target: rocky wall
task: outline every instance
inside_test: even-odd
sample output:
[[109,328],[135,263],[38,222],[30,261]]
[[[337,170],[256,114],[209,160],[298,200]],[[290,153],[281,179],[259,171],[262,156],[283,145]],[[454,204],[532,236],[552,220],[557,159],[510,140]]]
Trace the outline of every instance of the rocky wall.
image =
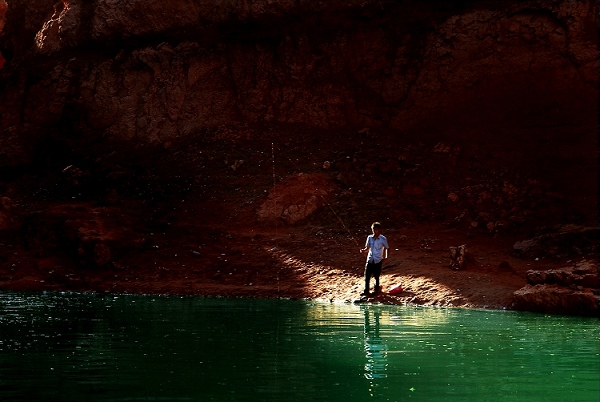
[[514,293],[515,309],[557,314],[564,314],[588,316],[598,316],[598,303],[600,299],[600,293],[598,287],[598,263],[584,260],[561,269],[543,271],[533,270],[527,271],[527,285]]
[[[5,0],[0,0],[0,34],[1,34],[5,24],[5,17],[7,6]],[[0,69],[3,68],[4,63],[5,61],[1,53],[0,54]]]
[[[228,124],[251,123],[304,124],[318,128],[361,127],[383,127],[400,130],[427,129],[448,137],[476,138],[484,133],[491,145],[507,140],[503,136],[522,136],[512,127],[551,126],[596,126],[598,52],[597,39],[597,1],[464,1],[460,2],[360,1],[184,1],[139,0],[124,2],[109,0],[84,1],[10,0],[6,16],[6,25],[0,40],[0,50],[7,60],[0,74],[0,151],[0,166],[11,166],[30,162],[39,139],[49,134],[84,141],[101,137],[145,143],[160,143]],[[596,141],[593,129],[580,132],[581,142]]]

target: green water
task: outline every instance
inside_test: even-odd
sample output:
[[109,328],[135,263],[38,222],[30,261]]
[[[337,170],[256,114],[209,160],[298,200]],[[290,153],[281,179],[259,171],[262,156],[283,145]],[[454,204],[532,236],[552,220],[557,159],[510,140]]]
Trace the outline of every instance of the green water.
[[599,332],[597,319],[542,315],[515,312],[340,304],[323,304],[307,301],[182,298],[176,297],[7,293],[0,293],[0,401],[345,401],[600,401]]

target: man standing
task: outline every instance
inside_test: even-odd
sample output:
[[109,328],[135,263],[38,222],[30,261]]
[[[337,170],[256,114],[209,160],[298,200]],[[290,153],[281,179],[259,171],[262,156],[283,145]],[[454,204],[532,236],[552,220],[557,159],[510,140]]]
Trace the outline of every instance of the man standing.
[[378,222],[374,222],[371,226],[372,234],[367,237],[364,248],[359,251],[363,254],[367,253],[367,257],[364,276],[365,282],[365,289],[362,295],[366,296],[370,296],[370,278],[374,276],[375,282],[374,294],[378,294],[380,290],[379,281],[383,261],[387,259],[389,246],[386,237],[381,234],[381,224]]

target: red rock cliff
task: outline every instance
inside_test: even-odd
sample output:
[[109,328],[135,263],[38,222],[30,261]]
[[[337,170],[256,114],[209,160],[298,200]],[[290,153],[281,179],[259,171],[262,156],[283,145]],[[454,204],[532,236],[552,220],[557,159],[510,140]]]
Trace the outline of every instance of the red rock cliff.
[[[37,142],[46,135],[135,140],[142,143],[159,143],[182,137],[198,135],[205,129],[235,123],[298,123],[323,129],[348,126],[419,130],[447,139],[479,143],[490,152],[507,152],[507,160],[518,163],[519,158],[538,158],[552,166],[574,168],[573,174],[595,167],[598,52],[597,39],[597,1],[496,1],[428,2],[365,0],[357,1],[252,1],[240,0],[182,1],[136,0],[121,2],[101,0],[92,3],[75,0],[10,0],[0,50],[7,60],[1,76],[0,166],[13,166],[31,162]],[[596,175],[590,174],[581,186],[595,185]]]
[[[5,17],[7,6],[5,0],[0,0],[0,34],[1,34],[4,27],[5,21]],[[0,54],[0,70],[3,66],[5,61],[1,53]]]

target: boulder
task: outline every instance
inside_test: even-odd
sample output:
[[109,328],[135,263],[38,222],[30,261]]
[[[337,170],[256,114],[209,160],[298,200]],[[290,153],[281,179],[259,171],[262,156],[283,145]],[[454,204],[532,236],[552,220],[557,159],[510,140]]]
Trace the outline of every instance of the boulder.
[[454,270],[458,270],[463,268],[467,257],[467,253],[466,244],[457,247],[451,245],[450,249],[451,257],[450,268]]
[[549,270],[531,270],[527,272],[527,285],[514,293],[516,309],[534,311],[549,313],[581,315],[593,315],[598,313],[598,264],[594,261],[584,260],[572,266]]
[[560,269],[555,269],[542,271],[538,270],[529,270],[527,273],[527,283],[531,285],[544,284],[555,284],[567,287],[572,285],[590,288],[598,288],[598,272],[592,272],[576,273],[576,267],[565,267]]
[[319,208],[327,203],[327,197],[335,190],[335,185],[326,176],[319,174],[299,174],[290,177],[275,185],[269,192],[267,197],[258,208],[256,212],[258,220],[263,222],[281,220],[287,224],[293,224],[307,218]]
[[599,227],[585,227],[574,225],[562,225],[547,229],[545,233],[532,238],[516,242],[513,247],[515,254],[527,257],[541,257],[551,255],[576,255],[586,253],[594,253],[597,249],[598,236],[600,232]]
[[514,293],[514,307],[519,310],[538,312],[545,313],[574,315],[591,316],[598,314],[598,296],[590,289],[575,290],[557,285],[553,284],[538,284],[536,285],[527,285]]

